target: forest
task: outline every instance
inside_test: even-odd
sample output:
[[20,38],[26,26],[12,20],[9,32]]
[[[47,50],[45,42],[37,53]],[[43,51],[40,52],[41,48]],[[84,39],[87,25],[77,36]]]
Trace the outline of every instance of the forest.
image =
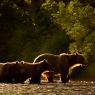
[[85,59],[89,60],[88,61],[88,66],[86,72],[87,75],[94,78],[95,76],[95,25],[95,0],[1,0],[0,3],[0,62],[5,62],[10,61],[21,60],[28,61],[32,62],[34,58],[40,54],[48,52],[51,53],[55,54],[66,53],[75,53],[77,52],[81,54],[84,54]]

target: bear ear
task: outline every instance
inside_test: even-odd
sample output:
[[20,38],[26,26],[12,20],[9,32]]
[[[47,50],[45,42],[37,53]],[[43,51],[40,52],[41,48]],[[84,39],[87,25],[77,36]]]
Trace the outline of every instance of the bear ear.
[[19,64],[19,61],[16,61],[16,64]]
[[24,61],[19,62],[22,64],[24,64]]
[[48,62],[45,58],[43,61],[44,63],[48,63]]

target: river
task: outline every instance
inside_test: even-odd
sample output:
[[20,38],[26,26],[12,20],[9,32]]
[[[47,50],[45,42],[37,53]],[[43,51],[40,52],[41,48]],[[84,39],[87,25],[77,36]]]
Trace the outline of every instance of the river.
[[41,82],[41,84],[27,84],[29,83],[22,84],[18,83],[20,84],[10,84],[0,83],[0,95],[95,95],[95,82],[91,81],[71,81],[65,84],[60,82],[50,83],[45,82]]

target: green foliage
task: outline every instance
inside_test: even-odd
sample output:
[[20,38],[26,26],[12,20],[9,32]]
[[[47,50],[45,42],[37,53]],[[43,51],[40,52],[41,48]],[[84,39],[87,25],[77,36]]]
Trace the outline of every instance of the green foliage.
[[[57,8],[56,10],[57,3],[53,2],[50,4],[50,9],[47,6],[47,2],[43,4],[40,11],[36,13],[34,13],[32,13],[32,11],[26,9],[26,10],[21,8],[23,7],[18,6],[18,2],[22,0],[15,1],[9,0],[6,2],[2,1],[2,5],[0,7],[1,11],[0,12],[0,23],[1,29],[0,27],[1,37],[1,41],[0,43],[2,47],[2,49],[0,49],[1,53],[1,57],[3,53],[4,51],[5,53],[5,55],[3,55],[3,58],[1,58],[1,61],[5,61],[20,60],[32,61],[38,54],[45,52],[60,53],[64,51],[62,50],[67,51],[68,49],[68,37],[64,31],[60,29],[60,27],[54,23],[51,19],[51,14],[52,12],[56,12]],[[28,2],[27,0],[25,1]],[[35,18],[34,15],[34,14],[35,14]],[[4,46],[4,50],[3,48]],[[6,49],[6,53],[5,51]],[[8,50],[8,54],[7,52]],[[52,4],[52,7],[51,5]],[[5,42],[2,42],[3,41]]]
[[[59,5],[59,9],[57,13],[53,13],[52,15],[54,18],[55,23],[59,24],[62,28],[62,29],[66,29],[64,30],[68,32],[67,33],[69,36],[71,40],[70,47],[69,46],[71,53],[72,51],[74,52],[78,51],[78,52],[85,53],[89,51],[90,54],[91,50],[90,52],[89,49],[84,52],[83,52],[85,47],[85,44],[91,43],[95,44],[89,40],[89,42],[85,41],[87,40],[89,35],[93,32],[94,34],[95,26],[95,11],[91,6],[87,5],[88,6],[82,6],[77,0],[75,1],[71,1],[65,8],[64,3],[60,2]],[[90,36],[93,40],[94,38],[93,36],[93,38]],[[90,46],[89,48],[91,48]]]

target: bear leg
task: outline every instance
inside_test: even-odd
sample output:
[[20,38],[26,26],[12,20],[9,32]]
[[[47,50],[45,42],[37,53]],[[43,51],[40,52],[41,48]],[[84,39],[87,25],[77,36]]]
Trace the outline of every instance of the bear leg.
[[48,78],[48,82],[53,82],[53,76],[49,76]]
[[69,80],[70,79],[65,76],[61,74],[61,79],[62,83],[67,83]]
[[61,72],[61,79],[62,83],[67,83],[69,81],[70,77],[68,75],[68,70],[63,71],[65,72]]
[[53,82],[54,76],[54,71],[49,71],[48,75],[47,79],[48,77],[48,82]]
[[40,79],[38,78],[31,78],[30,80],[30,84],[40,84]]
[[30,84],[40,84],[41,76],[42,75],[38,76],[33,76],[30,80]]

